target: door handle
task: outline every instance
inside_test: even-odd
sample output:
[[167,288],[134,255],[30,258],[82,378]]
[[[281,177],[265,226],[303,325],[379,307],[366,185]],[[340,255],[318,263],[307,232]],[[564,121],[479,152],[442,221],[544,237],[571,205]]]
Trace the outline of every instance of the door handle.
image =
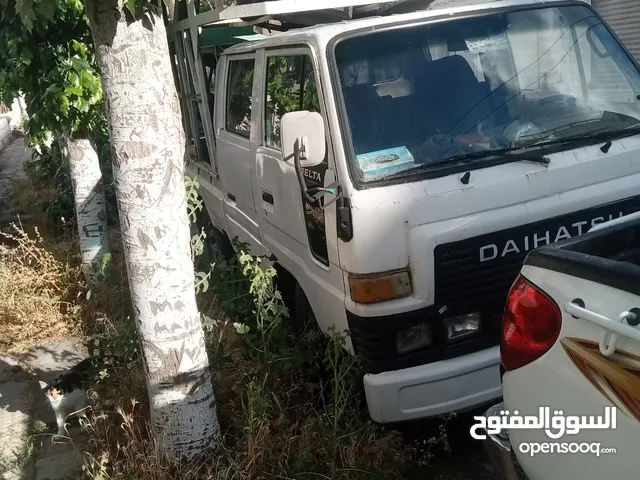
[[226,194],[227,196],[230,200],[235,202],[236,199],[234,195],[228,192]]
[[272,194],[268,192],[264,191],[262,191],[262,199],[267,203],[273,205],[274,203],[274,199]]

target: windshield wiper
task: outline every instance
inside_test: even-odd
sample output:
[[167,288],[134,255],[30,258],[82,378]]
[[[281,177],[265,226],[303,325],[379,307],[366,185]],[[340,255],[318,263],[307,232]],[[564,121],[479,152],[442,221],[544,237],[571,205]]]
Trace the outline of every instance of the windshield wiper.
[[449,167],[461,165],[479,160],[494,158],[502,160],[500,163],[507,163],[521,161],[527,161],[547,165],[550,163],[549,158],[541,154],[534,152],[527,152],[520,148],[507,148],[504,149],[480,151],[457,155],[440,159],[434,162],[425,163],[417,165],[409,169],[393,173],[384,178],[384,180],[392,179],[414,174],[420,170],[438,170]]
[[634,135],[640,133],[640,123],[633,125],[625,128],[605,131],[601,131],[572,136],[563,137],[552,140],[545,140],[531,144],[526,148],[537,147],[541,147],[558,145],[571,144],[576,146],[589,145],[595,143],[608,141],[622,138]]

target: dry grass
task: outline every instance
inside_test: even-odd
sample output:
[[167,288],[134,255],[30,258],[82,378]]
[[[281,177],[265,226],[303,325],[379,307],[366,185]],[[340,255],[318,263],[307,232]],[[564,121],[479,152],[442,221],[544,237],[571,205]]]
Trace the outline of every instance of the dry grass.
[[60,338],[78,333],[79,319],[79,309],[76,303],[78,296],[82,294],[81,273],[77,267],[68,262],[58,260],[50,250],[36,228],[31,236],[19,226],[12,224],[12,233],[0,232],[0,239],[16,245],[12,247],[0,247],[0,323],[4,329],[0,339],[0,350],[10,353],[20,353],[38,341]]
[[[55,186],[53,182],[37,181],[25,178],[12,181],[8,188],[6,202],[10,202],[16,215],[29,218],[21,221],[22,227],[31,234],[33,234],[33,228],[37,226],[42,237],[51,241],[50,243],[55,247],[55,242],[61,235],[60,229],[52,221],[49,215],[37,207],[44,202],[50,202],[54,200],[57,195]],[[71,251],[71,244],[65,244],[61,250],[68,252]],[[62,237],[65,243],[73,241],[70,235],[67,235]],[[63,223],[68,220],[74,219],[64,219]]]

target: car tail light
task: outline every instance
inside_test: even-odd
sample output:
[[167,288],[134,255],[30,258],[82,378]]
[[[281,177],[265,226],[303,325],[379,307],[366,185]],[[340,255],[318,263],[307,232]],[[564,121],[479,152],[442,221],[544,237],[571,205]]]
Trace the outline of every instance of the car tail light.
[[560,333],[562,322],[562,315],[559,307],[549,296],[527,280],[520,274],[509,291],[503,318],[501,344],[501,357],[504,368],[509,371],[519,368],[530,363],[544,355],[554,344]]

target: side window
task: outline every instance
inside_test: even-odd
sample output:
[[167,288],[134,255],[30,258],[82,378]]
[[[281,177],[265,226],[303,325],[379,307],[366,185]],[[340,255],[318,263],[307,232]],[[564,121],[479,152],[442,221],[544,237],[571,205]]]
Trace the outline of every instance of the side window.
[[240,60],[230,61],[227,82],[226,125],[226,130],[244,137],[250,138],[252,95],[253,79],[255,59],[248,59],[246,60]]
[[320,111],[318,95],[311,59],[306,55],[290,56],[268,57],[265,118],[265,131],[264,145],[276,149],[280,149],[280,121],[283,115],[291,111],[306,110],[316,112]]

